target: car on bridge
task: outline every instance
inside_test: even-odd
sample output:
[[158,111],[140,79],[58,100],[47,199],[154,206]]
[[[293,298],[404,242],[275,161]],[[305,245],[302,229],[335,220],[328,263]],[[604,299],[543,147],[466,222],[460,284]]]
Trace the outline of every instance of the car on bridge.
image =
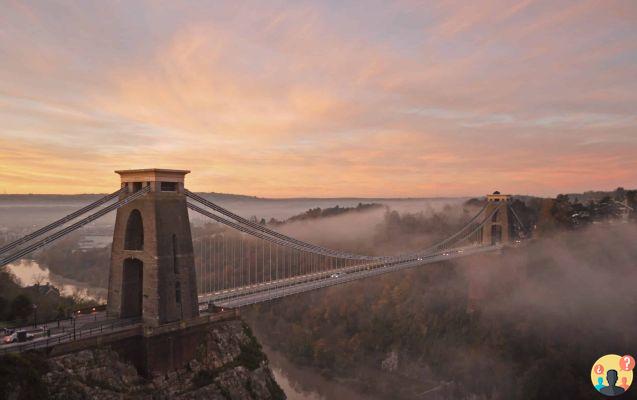
[[16,330],[7,335],[2,338],[2,344],[9,344],[13,343],[29,341],[38,338],[46,337],[50,335],[50,331],[43,327],[27,330]]
[[2,340],[0,340],[0,342],[2,342],[5,336],[12,335],[10,334],[14,333],[15,329],[7,328],[0,328],[0,338],[2,338]]
[[3,339],[3,343],[6,344],[21,342],[28,340],[28,336],[26,331],[15,331],[9,335],[5,336]]
[[13,342],[17,341],[17,332],[10,330],[6,330],[5,334],[2,339],[2,343],[5,344],[13,343]]
[[330,277],[331,278],[336,278],[340,277],[341,274],[339,273],[333,273],[335,274],[331,274]]

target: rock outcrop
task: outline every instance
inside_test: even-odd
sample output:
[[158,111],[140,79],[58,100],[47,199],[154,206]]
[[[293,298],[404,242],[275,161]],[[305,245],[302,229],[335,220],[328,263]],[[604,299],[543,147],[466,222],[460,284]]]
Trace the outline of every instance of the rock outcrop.
[[[10,399],[32,398],[28,393],[37,387],[40,392],[34,398],[39,398],[44,394],[47,398],[64,400],[87,399],[146,399],[150,400],[177,399],[191,400],[200,399],[237,399],[272,400],[286,399],[284,394],[274,379],[267,360],[260,346],[247,325],[240,320],[210,325],[204,342],[199,346],[196,357],[184,368],[164,374],[156,374],[148,378],[141,377],[133,366],[109,348],[86,350],[45,360],[37,366],[41,381],[34,385],[23,379],[17,379],[4,388],[0,387],[0,398],[3,393]],[[29,364],[38,364],[31,354]],[[15,376],[24,376],[23,370]]]

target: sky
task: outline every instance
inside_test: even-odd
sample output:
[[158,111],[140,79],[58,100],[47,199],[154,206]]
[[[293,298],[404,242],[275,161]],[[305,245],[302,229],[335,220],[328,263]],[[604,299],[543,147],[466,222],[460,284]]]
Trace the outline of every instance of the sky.
[[614,1],[311,1],[0,1],[0,193],[108,193],[120,186],[114,170],[133,168],[188,168],[187,185],[191,190],[278,197],[418,197],[479,195],[494,191],[540,195],[637,186],[637,1]]

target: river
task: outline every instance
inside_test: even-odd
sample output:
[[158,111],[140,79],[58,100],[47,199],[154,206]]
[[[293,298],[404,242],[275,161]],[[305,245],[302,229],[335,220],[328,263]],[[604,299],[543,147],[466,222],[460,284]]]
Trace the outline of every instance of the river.
[[329,380],[322,376],[316,371],[309,368],[298,366],[286,359],[284,355],[265,346],[262,347],[268,357],[269,363],[277,382],[284,392],[289,400],[377,400],[376,398],[367,394],[363,395],[353,390],[344,384],[331,380]]
[[49,283],[59,289],[62,296],[78,296],[81,298],[95,300],[99,302],[106,302],[107,290],[103,288],[94,287],[82,282],[76,281],[53,273],[46,267],[39,265],[36,261],[23,259],[18,262],[7,265],[9,271],[16,277],[22,286],[30,286],[37,283],[44,284]]

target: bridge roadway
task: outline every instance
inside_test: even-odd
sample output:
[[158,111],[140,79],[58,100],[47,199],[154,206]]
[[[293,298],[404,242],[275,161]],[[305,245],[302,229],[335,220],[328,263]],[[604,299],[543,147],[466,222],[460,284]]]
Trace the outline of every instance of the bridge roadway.
[[[83,320],[87,321],[79,328],[76,323],[75,329],[61,329],[47,337],[41,337],[25,342],[0,345],[0,355],[12,353],[18,353],[31,350],[46,349],[52,354],[59,355],[113,342],[135,336],[150,336],[162,334],[191,327],[234,318],[238,316],[238,310],[232,310],[228,309],[220,312],[202,312],[200,316],[186,321],[176,321],[164,324],[158,327],[148,327],[144,325],[139,317],[123,319],[110,318],[103,312],[96,312]],[[35,328],[30,327],[19,329],[28,331]]]
[[105,311],[99,311],[91,314],[78,316],[75,320],[69,319],[60,321],[60,327],[56,322],[50,323],[40,324],[35,327],[24,327],[18,328],[18,330],[30,332],[38,331],[42,332],[49,328],[52,335],[38,337],[26,342],[13,343],[0,345],[0,355],[4,354],[51,347],[83,339],[94,338],[105,334],[116,333],[131,330],[141,330],[141,323],[139,318],[117,319],[107,317]]
[[379,264],[363,264],[345,268],[341,268],[256,284],[232,289],[225,290],[199,296],[199,304],[205,304],[212,303],[216,306],[226,308],[236,308],[321,288],[345,283],[364,278],[441,261],[461,258],[480,253],[489,252],[502,249],[504,245],[499,244],[490,246],[470,246],[437,252],[429,255],[398,262]]

